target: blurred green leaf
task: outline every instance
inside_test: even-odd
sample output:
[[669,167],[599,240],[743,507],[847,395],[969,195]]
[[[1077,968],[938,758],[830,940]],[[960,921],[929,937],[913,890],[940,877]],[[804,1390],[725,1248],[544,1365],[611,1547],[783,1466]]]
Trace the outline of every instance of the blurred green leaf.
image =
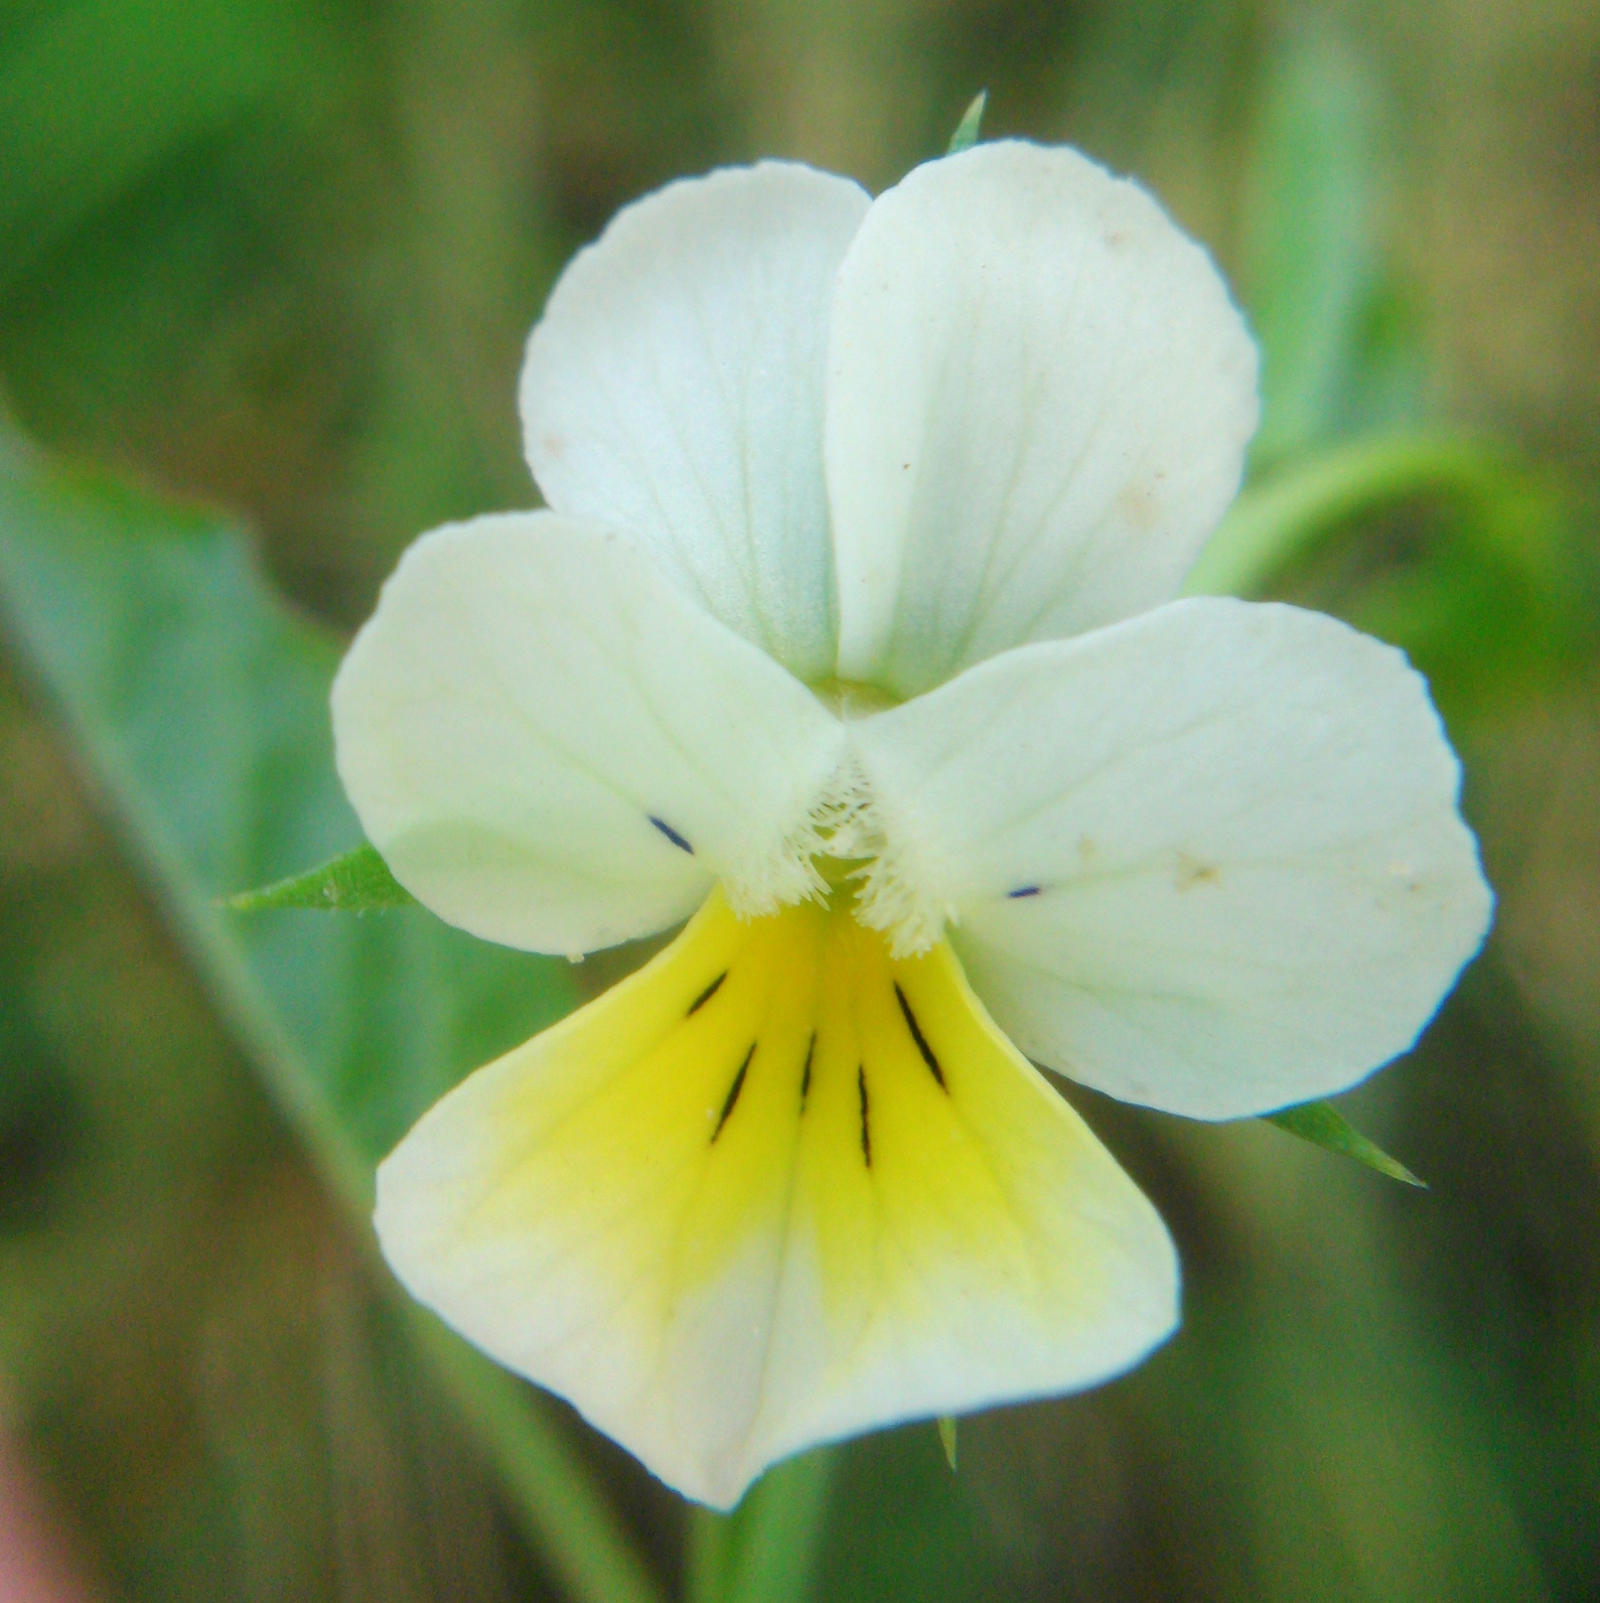
[[302,873],[293,875],[256,889],[238,892],[226,898],[225,905],[234,912],[252,913],[285,907],[325,911],[354,911],[383,910],[414,904],[415,899],[394,877],[381,855],[371,845],[363,845]]
[[[1060,1493],[1062,1504],[1074,1501],[1071,1477],[1040,1473],[1040,1461],[1028,1453],[1021,1414],[1011,1411],[965,1421],[967,1465],[961,1477],[952,1475],[934,1432],[923,1423],[909,1429],[873,1434],[851,1445],[842,1458],[837,1495],[839,1515],[830,1525],[823,1562],[820,1600],[849,1599],[851,1603],[894,1603],[1048,1597],[1077,1602],[1097,1595],[1076,1589],[1077,1570],[1070,1565],[1054,1573],[1018,1560],[1019,1547],[1037,1556],[1041,1543],[1052,1542],[1064,1518],[1060,1504],[1035,1526],[1031,1520],[1008,1524],[1003,1538],[991,1522],[989,1504],[994,1496],[1007,1497],[1037,1479]],[[985,1460],[985,1445],[1000,1450]],[[1079,1398],[1064,1406],[1071,1410],[1085,1400]],[[1098,1595],[1119,1596],[1114,1588]]]
[[1316,1146],[1359,1162],[1391,1178],[1415,1187],[1426,1189],[1426,1183],[1355,1128],[1343,1115],[1326,1102],[1313,1102],[1282,1110],[1266,1117],[1268,1122]]
[[1365,63],[1326,22],[1313,22],[1292,29],[1268,59],[1245,209],[1244,276],[1252,321],[1262,352],[1263,418],[1252,452],[1256,464],[1279,461],[1340,433],[1394,423],[1413,414],[1419,358],[1386,278],[1377,236],[1379,88]]
[[[336,642],[277,603],[239,531],[212,517],[174,510],[116,485],[58,472],[15,443],[0,438],[0,613],[11,645],[59,710],[119,832],[229,1023],[325,1173],[359,1217],[369,1208],[373,1164],[424,1109],[465,1072],[557,1018],[574,1000],[565,964],[477,943],[414,907],[381,919],[311,920],[289,909],[240,920],[218,906],[220,894],[323,857],[359,832],[333,771],[326,697],[339,652]],[[426,1347],[496,1463],[534,1541],[576,1594],[595,1603],[654,1599],[655,1586],[587,1480],[585,1467],[531,1393],[417,1312]]]
[[952,1474],[958,1471],[958,1422],[953,1416],[942,1416],[936,1421],[942,1448]]
[[970,148],[978,142],[987,99],[987,90],[982,90],[971,101],[951,137],[946,154],[951,155],[960,153]]
[[233,122],[271,90],[294,80],[305,50],[308,15],[298,0],[263,0],[242,6],[231,0],[147,0],[135,7],[118,0],[80,0],[51,6],[7,36],[0,58],[0,215],[0,276],[15,275],[186,146]]

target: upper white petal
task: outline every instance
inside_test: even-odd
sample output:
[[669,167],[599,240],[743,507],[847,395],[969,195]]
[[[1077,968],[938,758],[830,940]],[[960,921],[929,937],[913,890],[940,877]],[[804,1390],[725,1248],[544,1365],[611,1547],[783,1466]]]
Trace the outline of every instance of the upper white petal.
[[530,341],[520,392],[526,450],[540,487],[553,509],[613,525],[649,540],[673,576],[724,622],[809,680],[831,673],[835,637],[828,518],[821,466],[822,398],[828,309],[836,269],[870,202],[856,184],[794,164],[765,163],[672,184],[619,212],[596,243],[578,255],[563,274]]
[[1092,629],[1169,599],[1237,489],[1245,446],[1257,423],[1256,351],[1212,264],[1145,192],[1066,148],[996,142],[920,167],[875,202],[841,266],[829,347],[826,454],[839,586],[839,674],[913,695],[1003,648]]
[[1207,1119],[1257,1113],[1342,1090],[1410,1045],[1484,935],[1492,905],[1471,835],[1456,812],[1459,772],[1421,680],[1398,653],[1329,618],[1293,608],[1196,598],[1072,641],[1030,646],[979,665],[939,691],[856,725],[853,738],[889,842],[888,868],[955,924],[950,935],[976,991],[1023,1050],[1044,1064],[1121,1098]]
[[340,669],[332,696],[339,773],[367,833],[402,883],[440,916],[480,936],[533,950],[576,954],[660,929],[686,916],[721,877],[735,899],[757,909],[806,894],[813,870],[796,844],[839,758],[840,726],[791,675],[685,598],[638,547],[608,532],[545,512],[491,516],[437,530],[410,547]]

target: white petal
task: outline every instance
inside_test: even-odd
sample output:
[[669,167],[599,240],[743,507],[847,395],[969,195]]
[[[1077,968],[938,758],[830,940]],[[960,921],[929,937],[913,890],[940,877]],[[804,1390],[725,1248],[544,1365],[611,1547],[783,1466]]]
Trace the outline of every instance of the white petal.
[[1182,601],[1075,641],[1034,645],[984,663],[933,694],[855,726],[854,738],[891,844],[891,870],[960,922],[950,935],[977,992],[1020,1047],[1036,1060],[1115,1096],[1206,1119],[1257,1113],[1342,1090],[1411,1044],[1485,933],[1491,906],[1471,835],[1455,810],[1460,776],[1423,683],[1400,654],[1328,618],[1291,608],[1213,599]]
[[442,917],[483,937],[540,951],[575,954],[656,930],[684,918],[720,877],[754,910],[803,895],[815,884],[807,853],[810,814],[838,761],[839,725],[794,678],[682,596],[637,546],[607,532],[547,512],[490,516],[434,531],[409,549],[338,673],[332,701],[339,772],[366,832],[404,885]]
[[676,579],[724,622],[809,680],[831,673],[835,635],[827,512],[821,465],[821,412],[828,308],[836,269],[869,204],[864,191],[850,182],[794,164],[766,163],[672,184],[619,213],[596,244],[579,254],[562,275],[531,338],[520,392],[528,461],[551,508],[618,527],[648,540]]
[[1177,1272],[1171,1244],[1155,1212],[1073,1112],[996,1031],[971,995],[948,948],[892,965],[881,937],[812,903],[741,923],[717,896],[662,956],[594,1004],[466,1081],[427,1115],[379,1170],[377,1226],[386,1257],[413,1292],[499,1360],[562,1394],[685,1495],[728,1507],[767,1463],[809,1444],[899,1420],[1086,1386],[1128,1367],[1174,1326]]
[[840,621],[839,675],[912,695],[1005,648],[1086,631],[1169,599],[1237,489],[1244,450],[1257,421],[1256,351],[1208,256],[1178,231],[1148,194],[1067,149],[995,142],[921,167],[875,202],[841,267],[829,355],[825,456],[835,529]]

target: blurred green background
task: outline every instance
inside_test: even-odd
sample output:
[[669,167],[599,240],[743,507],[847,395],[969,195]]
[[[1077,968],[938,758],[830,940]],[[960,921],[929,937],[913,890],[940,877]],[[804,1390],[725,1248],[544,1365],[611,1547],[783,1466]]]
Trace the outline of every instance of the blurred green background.
[[[1218,255],[1265,346],[1266,418],[1217,582],[1321,605],[1406,646],[1430,676],[1468,771],[1466,802],[1501,902],[1495,936],[1417,1051],[1340,1104],[1432,1185],[1414,1193],[1257,1123],[1211,1128],[1073,1097],[1166,1213],[1187,1266],[1186,1328],[1137,1374],[1087,1395],[964,1422],[956,1477],[927,1425],[878,1435],[842,1452],[818,1531],[816,1599],[1582,1600],[1600,1594],[1600,591],[1594,446],[1600,411],[1600,11],[1572,0],[1405,0],[1298,7],[1285,0],[483,0],[0,0],[0,904],[0,1409],[98,1595],[135,1599],[503,1599],[605,1594],[611,1552],[618,1598],[675,1589],[685,1540],[682,1505],[566,1414],[483,1372],[404,1307],[374,1257],[362,1211],[373,1159],[444,1084],[602,984],[618,960],[573,971],[461,941],[421,914],[228,916],[214,899],[357,842],[331,779],[323,697],[338,648],[404,544],[435,521],[532,501],[512,402],[523,339],[559,266],[621,203],[672,176],[769,153],[797,156],[883,186],[942,146],[974,91],[990,89],[986,133],[1068,140],[1147,183]],[[617,1529],[592,1532],[558,1488],[583,1471],[615,1497]]]

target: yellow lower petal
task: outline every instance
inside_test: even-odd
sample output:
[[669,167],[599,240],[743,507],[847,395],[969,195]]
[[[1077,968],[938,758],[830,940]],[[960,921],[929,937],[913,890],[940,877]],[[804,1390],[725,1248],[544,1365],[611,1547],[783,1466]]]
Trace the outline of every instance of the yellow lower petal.
[[990,1022],[947,946],[901,961],[848,911],[807,904],[741,922],[717,893],[659,958],[571,1018],[470,1077],[419,1122],[379,1171],[378,1232],[387,1257],[409,1289],[490,1354],[564,1396],[685,1495],[727,1507],[767,1463],[809,1444],[890,1422],[1078,1388],[1124,1369],[1169,1332],[1176,1318],[1177,1267],[1156,1213],[1082,1123]]

